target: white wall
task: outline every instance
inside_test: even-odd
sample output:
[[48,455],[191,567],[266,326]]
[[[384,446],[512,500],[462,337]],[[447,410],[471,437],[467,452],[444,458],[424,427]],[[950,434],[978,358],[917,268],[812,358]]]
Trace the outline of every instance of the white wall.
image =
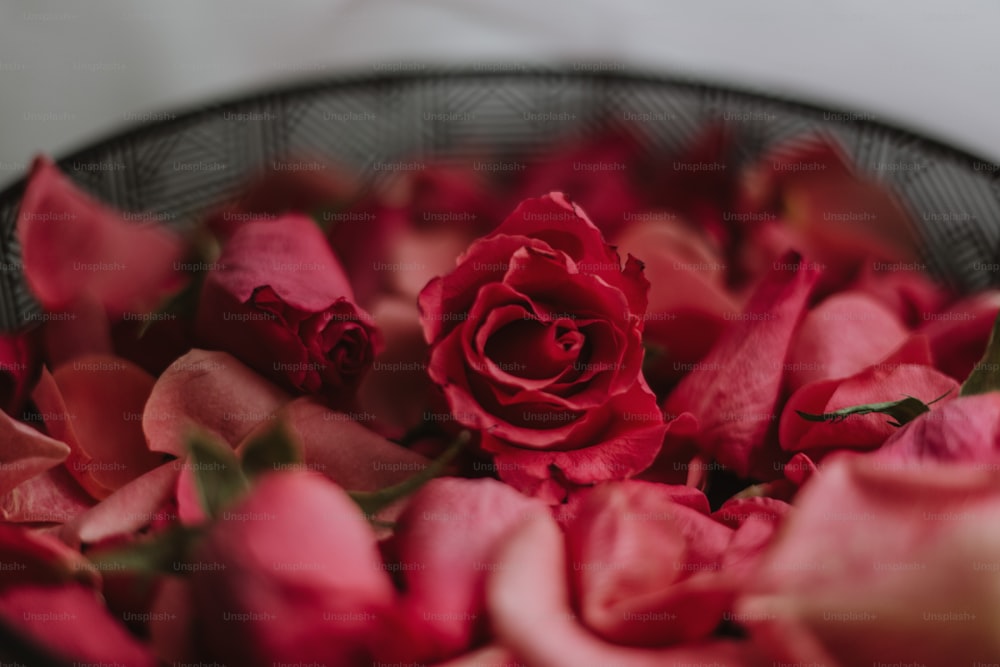
[[15,178],[36,151],[59,155],[108,133],[137,112],[174,109],[274,83],[339,70],[373,70],[372,63],[399,60],[445,63],[504,61],[540,62],[601,59],[706,78],[871,113],[879,119],[908,126],[1000,162],[1000,3],[993,0],[831,0],[824,2],[805,0],[458,0],[78,0],[74,1],[4,0],[0,5],[0,187]]

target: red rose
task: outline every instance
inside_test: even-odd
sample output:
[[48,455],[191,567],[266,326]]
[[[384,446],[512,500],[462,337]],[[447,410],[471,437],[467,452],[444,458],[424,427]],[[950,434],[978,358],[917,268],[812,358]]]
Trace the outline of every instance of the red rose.
[[354,304],[350,283],[318,226],[305,215],[291,214],[274,221],[248,224],[238,228],[227,242],[217,264],[206,276],[196,322],[197,335],[203,344],[229,352],[264,375],[299,393],[330,393],[348,399],[372,361],[380,339],[369,315]]
[[653,394],[641,378],[643,317],[648,287],[640,262],[630,256],[622,269],[620,258],[584,213],[559,192],[523,202],[493,233],[473,243],[452,272],[431,281],[418,297],[425,336],[431,346],[429,376],[443,388],[456,421],[482,432],[482,448],[494,454],[500,477],[523,491],[556,502],[570,486],[628,477],[648,467],[659,450],[665,429]]

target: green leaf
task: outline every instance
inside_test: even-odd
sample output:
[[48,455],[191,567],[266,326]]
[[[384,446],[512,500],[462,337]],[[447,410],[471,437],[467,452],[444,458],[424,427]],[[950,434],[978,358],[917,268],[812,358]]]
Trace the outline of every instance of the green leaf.
[[964,396],[980,394],[1000,390],[1000,313],[996,319],[984,354],[960,388],[959,396]]
[[300,445],[293,433],[284,422],[279,420],[271,426],[251,439],[247,444],[242,453],[242,470],[248,479],[253,480],[265,473],[297,465],[302,463],[303,457]]
[[930,411],[929,406],[949,395],[950,391],[927,403],[909,395],[903,399],[896,401],[866,404],[847,407],[828,413],[814,414],[796,410],[797,414],[806,421],[836,423],[841,422],[853,415],[862,415],[874,413],[888,414],[894,420],[886,420],[891,426],[900,427],[922,414]]
[[198,540],[205,534],[205,527],[176,525],[150,537],[140,539],[127,545],[110,549],[87,555],[95,570],[102,572],[113,572],[126,571],[144,574],[175,574],[186,570],[178,565],[189,561],[190,554]]
[[395,485],[371,492],[354,491],[349,493],[350,497],[354,500],[368,517],[374,517],[375,514],[396,501],[413,493],[429,481],[441,474],[467,444],[471,439],[471,433],[463,430],[442,455],[417,474]]
[[189,435],[186,442],[190,455],[189,463],[192,467],[198,496],[205,511],[211,517],[216,518],[223,508],[235,502],[249,490],[249,482],[233,449],[205,432],[195,431]]

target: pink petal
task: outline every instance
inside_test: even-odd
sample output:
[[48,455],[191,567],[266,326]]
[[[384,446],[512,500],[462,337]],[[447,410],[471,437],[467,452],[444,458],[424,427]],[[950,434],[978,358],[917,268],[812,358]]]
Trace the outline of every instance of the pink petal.
[[[774,661],[791,656],[813,658],[826,653],[840,664],[855,665],[894,661],[913,662],[941,667],[987,661],[1000,653],[1000,643],[994,630],[1000,611],[994,591],[998,583],[995,567],[990,567],[1000,546],[1000,472],[963,465],[937,465],[897,470],[872,456],[844,455],[832,461],[802,490],[776,544],[762,560],[752,592],[741,607],[756,641]],[[803,628],[802,632],[786,636],[784,630]]]
[[985,352],[992,328],[1000,309],[1000,290],[991,290],[967,298],[940,312],[925,314],[923,325],[917,330],[928,338],[936,367],[940,370],[961,382],[968,377]]
[[154,378],[137,366],[115,357],[83,357],[56,369],[52,376],[65,403],[70,436],[67,441],[74,450],[67,468],[84,488],[97,498],[104,498],[116,489],[157,466],[163,460],[161,455],[148,449],[142,430],[143,408],[155,382]]
[[[427,459],[382,437],[357,421],[348,413],[335,411],[308,397],[301,397],[290,402],[276,413],[276,417],[282,419],[299,439],[303,449],[303,467],[322,474],[343,488],[354,491],[373,491],[396,484],[423,470],[429,463]],[[237,450],[241,451],[254,436],[274,425],[266,421],[245,437]]]
[[77,664],[114,664],[132,667],[154,667],[156,662],[149,650],[131,635],[107,613],[96,593],[81,586],[72,585],[63,587],[17,586],[0,591],[0,616],[43,645],[53,653]]
[[375,360],[371,371],[367,373],[359,388],[357,400],[363,417],[374,421],[382,427],[394,429],[401,435],[410,428],[424,420],[425,414],[430,410],[435,392],[426,370],[428,347],[423,337],[416,301],[393,297],[380,298],[372,307],[372,314],[384,335],[385,347]]
[[377,620],[387,609],[395,594],[387,573],[375,565],[381,561],[372,530],[354,502],[334,484],[313,473],[292,472],[264,475],[249,496],[222,514],[195,558],[205,569],[192,577],[198,640],[206,649],[205,657],[248,667],[272,666],[273,661],[310,662],[347,667],[361,663],[369,653]]
[[699,511],[673,501],[670,487],[646,481],[604,484],[591,490],[566,529],[567,550],[572,560],[572,578],[583,621],[594,633],[611,642],[630,645],[654,646],[693,641],[707,637],[720,622],[733,597],[734,590],[718,574],[724,550],[734,531]]
[[482,437],[482,449],[494,453],[496,466],[501,479],[523,492],[554,504],[562,501],[573,488],[611,480],[627,479],[643,471],[653,463],[673,422],[664,424],[651,392],[641,380],[625,393],[612,397],[605,406],[605,415],[595,409],[582,420],[576,434],[572,434],[565,441],[586,443],[577,449],[555,449],[541,450],[529,449],[495,438],[487,431]]
[[179,471],[178,462],[170,462],[159,466],[125,484],[96,505],[77,516],[64,526],[60,535],[63,540],[76,548],[83,544],[95,544],[114,537],[133,534],[163,516],[163,508],[172,496]]
[[69,473],[64,465],[47,471],[22,483],[0,498],[0,518],[10,522],[42,524],[63,524],[69,522],[93,506],[95,501],[77,482]]
[[193,350],[172,364],[156,381],[143,412],[142,427],[151,450],[175,455],[182,458],[186,456],[185,439],[187,431],[194,427],[204,429],[235,446],[257,425],[270,419],[275,410],[290,400],[290,396],[226,353]]
[[6,494],[23,482],[34,477],[64,461],[70,453],[70,449],[66,444],[44,435],[32,427],[13,419],[4,412],[0,412],[0,455],[0,495]]
[[90,294],[83,294],[67,305],[58,313],[50,315],[51,319],[44,324],[42,335],[46,362],[52,368],[63,365],[77,358],[92,355],[113,355],[113,342],[111,336],[111,325],[102,303]]
[[706,370],[688,375],[666,399],[664,410],[668,413],[692,412],[701,427],[695,440],[701,449],[742,477],[754,476],[766,479],[774,477],[773,462],[777,448],[771,435],[778,410],[783,376],[783,365],[793,340],[793,335],[818,275],[817,271],[792,253],[781,264],[794,266],[796,270],[775,270],[765,277],[751,296],[739,318],[702,361]]
[[16,585],[51,585],[77,582],[92,586],[99,580],[88,560],[78,552],[70,548],[51,535],[9,524],[0,524],[0,560],[7,565],[0,573],[0,591]]
[[175,264],[182,256],[184,245],[177,236],[160,226],[131,223],[81,190],[60,172],[57,166],[45,157],[38,157],[34,162],[20,208],[17,229],[27,281],[32,292],[48,311],[61,311],[85,294],[93,295],[113,319],[128,311],[147,311],[155,308],[163,297],[181,285]]
[[895,314],[873,298],[863,293],[842,292],[827,298],[805,316],[790,350],[786,365],[788,369],[787,378],[789,389],[793,391],[811,382],[850,376],[875,363],[900,346],[909,337],[909,331]]
[[781,447],[789,451],[812,451],[818,456],[828,449],[871,449],[879,446],[895,434],[898,429],[887,422],[893,419],[883,414],[852,415],[840,422],[812,422],[800,417],[797,411],[813,414],[826,414],[846,407],[904,399],[908,395],[928,403],[943,396],[930,410],[939,409],[958,394],[958,383],[929,366],[889,362],[868,368],[848,378],[818,381],[802,387],[789,398],[781,417],[779,431]]
[[496,551],[513,528],[535,514],[548,514],[548,507],[543,503],[528,499],[502,483],[488,479],[470,480],[455,478],[440,478],[429,483],[413,497],[398,521],[393,540],[395,556],[386,567],[398,566],[404,590],[399,613],[401,623],[410,626],[411,642],[391,647],[381,658],[384,662],[433,662],[460,654],[488,635],[485,613],[485,582],[493,566]]
[[873,456],[884,465],[897,469],[930,465],[936,462],[955,462],[975,464],[985,469],[1000,470],[1000,393],[989,392],[982,394],[958,397],[941,405],[932,407],[931,412],[923,415],[892,435]]
[[161,581],[150,609],[149,638],[153,650],[160,660],[169,663],[197,663],[197,654],[191,624],[193,616],[192,611],[194,601],[189,580],[184,578],[164,577]]
[[520,527],[501,549],[496,571],[491,575],[487,593],[494,631],[500,644],[507,648],[529,667],[548,667],[618,665],[625,667],[660,667],[715,663],[725,667],[748,667],[754,663],[746,648],[735,642],[713,641],[663,649],[642,649],[607,643],[590,633],[575,620],[566,581],[567,564],[562,538],[554,521],[547,517],[534,517]]

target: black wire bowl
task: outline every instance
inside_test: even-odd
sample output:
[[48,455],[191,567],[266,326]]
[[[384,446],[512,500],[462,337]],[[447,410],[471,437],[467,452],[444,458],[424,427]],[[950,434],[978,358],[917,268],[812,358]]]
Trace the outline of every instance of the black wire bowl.
[[[532,69],[514,65],[489,69],[426,70],[339,76],[221,102],[180,113],[136,114],[131,127],[59,159],[60,166],[84,189],[121,210],[152,212],[157,219],[184,223],[236,197],[248,178],[269,162],[308,155],[341,164],[371,183],[392,176],[376,166],[400,158],[430,163],[469,164],[488,149],[493,156],[528,164],[545,157],[554,143],[587,138],[612,129],[635,133],[637,124],[626,119],[628,112],[655,112],[660,119],[641,123],[641,145],[652,154],[673,154],[710,121],[765,118],[768,122],[738,122],[739,152],[747,160],[779,142],[820,132],[832,137],[860,169],[895,192],[911,214],[930,273],[960,291],[969,292],[1000,284],[1000,227],[1000,167],[984,159],[875,120],[869,114],[829,109],[760,94],[646,73],[582,71],[578,68]],[[0,329],[11,330],[37,319],[38,308],[21,275],[15,225],[24,179],[0,192]],[[462,123],[433,122],[444,114],[462,115]],[[204,164],[206,169],[178,170],[175,164]],[[885,169],[888,164],[912,166],[905,169]]]

